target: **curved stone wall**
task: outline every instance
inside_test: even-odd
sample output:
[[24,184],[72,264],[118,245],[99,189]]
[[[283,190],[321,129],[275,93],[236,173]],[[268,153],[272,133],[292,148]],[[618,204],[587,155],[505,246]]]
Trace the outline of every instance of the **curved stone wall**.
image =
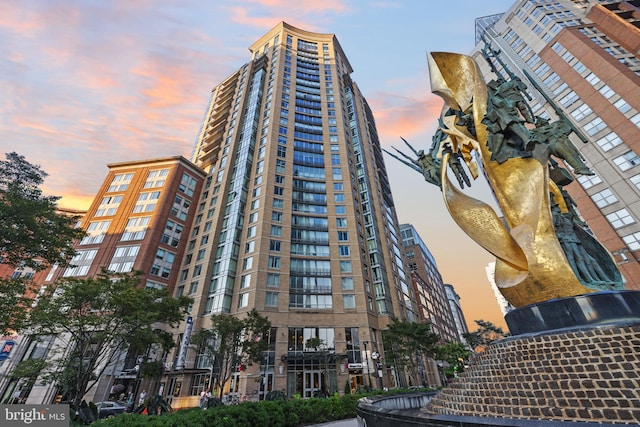
[[483,352],[477,355],[471,366],[446,388],[440,391],[423,410],[425,414],[539,420],[639,425],[640,421],[640,323],[631,323],[586,327],[510,337],[493,343]]

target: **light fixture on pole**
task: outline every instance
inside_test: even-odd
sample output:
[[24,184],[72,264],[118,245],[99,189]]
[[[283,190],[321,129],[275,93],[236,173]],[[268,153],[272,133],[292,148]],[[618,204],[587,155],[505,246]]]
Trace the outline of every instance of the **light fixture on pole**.
[[382,372],[379,363],[380,355],[377,351],[373,351],[375,352],[372,352],[371,357],[373,361],[374,367],[376,370],[376,376],[377,378],[378,376],[380,389],[382,389]]
[[368,359],[368,355],[367,346],[369,342],[365,340],[364,342],[363,340],[363,344],[365,348],[365,358],[366,368],[368,379],[368,384],[370,388],[371,386],[371,381],[369,368]]

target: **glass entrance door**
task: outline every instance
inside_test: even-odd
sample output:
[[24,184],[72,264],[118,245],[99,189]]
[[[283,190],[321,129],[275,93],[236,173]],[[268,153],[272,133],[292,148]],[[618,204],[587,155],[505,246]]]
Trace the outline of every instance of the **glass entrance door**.
[[322,389],[322,374],[320,370],[307,370],[304,372],[303,397],[315,397],[317,392]]

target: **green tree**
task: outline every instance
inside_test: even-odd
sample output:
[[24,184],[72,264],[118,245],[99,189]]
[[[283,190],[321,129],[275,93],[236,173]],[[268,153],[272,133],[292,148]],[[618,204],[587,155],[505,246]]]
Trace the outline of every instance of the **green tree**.
[[504,332],[501,328],[488,321],[480,320],[475,320],[475,322],[479,327],[473,332],[463,334],[463,336],[472,351],[479,352],[484,350],[484,348],[494,341],[508,336],[509,334]]
[[191,342],[199,348],[199,353],[207,357],[212,364],[212,368],[216,375],[213,389],[218,391],[218,396],[222,397],[225,386],[239,365],[249,365],[255,362],[260,362],[264,351],[268,350],[268,339],[262,339],[267,337],[272,324],[267,318],[260,315],[257,310],[253,309],[243,319],[225,314],[211,315],[211,328],[207,329],[203,328],[194,333]]
[[44,196],[40,187],[47,175],[39,166],[30,163],[22,156],[13,152],[6,154],[6,161],[0,161],[0,231],[0,252],[4,257],[4,262],[13,266],[23,266],[41,270],[55,263],[65,264],[74,256],[73,242],[84,235],[84,231],[75,227],[78,217],[61,214],[57,208],[58,196]]
[[446,364],[443,368],[445,375],[449,378],[453,377],[464,370],[465,363],[471,353],[463,343],[448,343],[435,347],[435,359],[441,361],[446,362]]
[[[44,383],[55,383],[60,386],[70,402],[78,406],[88,390],[95,384],[106,368],[122,352],[130,348],[147,349],[155,345],[168,350],[173,344],[171,335],[158,328],[158,324],[176,325],[184,318],[186,307],[192,302],[189,297],[172,298],[166,290],[139,288],[140,278],[136,273],[122,274],[108,274],[104,272],[93,279],[65,278],[60,280],[37,298],[35,307],[31,310],[28,321],[30,329],[40,335],[57,335],[56,343],[48,356],[46,364],[39,373]],[[18,372],[25,367],[18,363]]]
[[0,335],[11,335],[22,329],[22,326],[28,312],[26,308],[30,305],[31,300],[24,294],[31,284],[30,280],[20,277],[17,278],[0,278]]
[[430,323],[418,323],[398,320],[393,318],[387,329],[383,333],[383,338],[385,353],[387,360],[393,360],[397,367],[405,367],[409,372],[410,384],[420,384],[421,382],[418,376],[418,367],[420,358],[434,357],[436,345],[440,340],[440,336],[432,332]]
[[[58,214],[56,203],[59,197],[44,196],[39,188],[47,174],[38,166],[27,162],[24,157],[13,152],[6,154],[6,161],[0,161],[0,235],[0,257],[4,263],[16,268],[30,268],[36,271],[44,269],[55,263],[65,264],[74,256],[73,241],[83,236],[85,231],[74,227],[79,218]],[[0,334],[5,335],[19,331],[31,301],[24,296],[31,283],[29,279],[19,278],[0,278]]]

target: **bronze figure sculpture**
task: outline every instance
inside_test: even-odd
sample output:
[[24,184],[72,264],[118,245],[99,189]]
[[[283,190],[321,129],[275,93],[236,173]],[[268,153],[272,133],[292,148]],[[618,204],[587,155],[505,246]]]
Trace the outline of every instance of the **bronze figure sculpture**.
[[[446,207],[457,224],[473,239],[496,257],[495,283],[506,298],[516,308],[539,302],[602,291],[623,289],[621,276],[610,254],[586,229],[575,211],[573,202],[563,187],[573,181],[573,176],[552,157],[563,160],[572,168],[574,174],[593,175],[584,160],[568,138],[569,133],[574,130],[563,116],[554,122],[534,116],[527,101],[526,85],[502,64],[510,79],[502,77],[485,84],[477,65],[471,57],[453,53],[433,52],[428,57],[432,92],[442,97],[445,102],[439,121],[439,127],[428,152],[417,151],[406,142],[415,155],[415,159],[397,150],[407,161],[388,153],[423,174],[427,181],[441,188]],[[464,169],[464,163],[474,180],[482,173],[486,178],[500,210],[500,215],[487,203],[468,196],[462,190],[470,181]],[[451,172],[459,184],[457,188],[449,179]],[[496,51],[483,50],[486,60]]]

